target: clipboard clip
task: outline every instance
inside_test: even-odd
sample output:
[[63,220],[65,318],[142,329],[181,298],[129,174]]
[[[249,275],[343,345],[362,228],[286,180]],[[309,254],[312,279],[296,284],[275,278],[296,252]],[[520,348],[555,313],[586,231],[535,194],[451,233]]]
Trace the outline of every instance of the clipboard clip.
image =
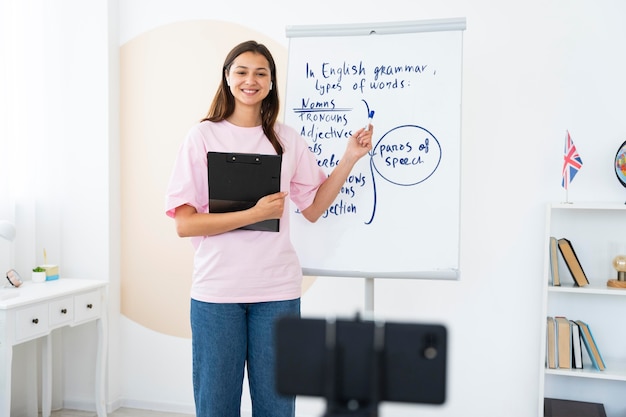
[[237,154],[228,154],[227,158],[227,162],[232,163],[258,164],[261,164],[261,158],[259,155],[251,154],[243,154],[239,153]]

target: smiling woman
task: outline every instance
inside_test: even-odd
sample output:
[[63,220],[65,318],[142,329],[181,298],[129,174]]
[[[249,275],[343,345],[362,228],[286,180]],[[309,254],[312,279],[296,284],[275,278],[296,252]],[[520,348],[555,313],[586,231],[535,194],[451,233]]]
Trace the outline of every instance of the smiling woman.
[[120,52],[121,78],[121,162],[122,194],[121,312],[129,319],[157,332],[179,337],[190,338],[189,313],[189,294],[191,282],[193,249],[188,239],[177,238],[172,222],[162,215],[163,197],[167,184],[174,155],[189,128],[203,117],[211,101],[216,82],[221,76],[215,62],[221,61],[233,44],[249,39],[256,39],[271,48],[276,62],[279,83],[285,83],[286,48],[263,35],[236,24],[223,22],[194,20],[162,26],[142,34],[122,45]]

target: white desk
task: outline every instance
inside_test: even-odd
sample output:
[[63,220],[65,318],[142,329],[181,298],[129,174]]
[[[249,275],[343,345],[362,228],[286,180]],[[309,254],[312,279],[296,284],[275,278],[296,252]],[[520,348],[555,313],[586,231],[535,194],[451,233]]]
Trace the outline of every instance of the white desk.
[[0,288],[0,417],[10,417],[11,405],[11,378],[13,346],[42,337],[42,417],[49,417],[51,412],[52,370],[51,334],[52,330],[66,326],[74,326],[97,320],[98,342],[95,364],[95,398],[98,417],[106,417],[105,395],[105,372],[107,339],[106,318],[106,292],[107,282],[82,279],[61,278],[57,280],[40,283],[26,281],[18,288]]

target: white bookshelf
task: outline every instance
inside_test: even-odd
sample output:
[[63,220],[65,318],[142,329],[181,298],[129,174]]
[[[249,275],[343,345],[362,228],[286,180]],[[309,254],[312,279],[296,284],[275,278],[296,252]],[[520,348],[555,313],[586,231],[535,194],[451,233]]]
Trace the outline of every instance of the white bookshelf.
[[[626,415],[626,402],[622,399],[626,388],[626,289],[607,287],[607,280],[616,278],[616,273],[612,266],[612,259],[619,254],[626,254],[626,205],[622,203],[554,203],[547,206],[545,240],[545,255],[543,279],[543,310],[541,328],[540,398],[538,416],[543,416],[543,398],[547,397],[603,403],[609,417]],[[593,367],[583,345],[583,369],[549,369],[545,366],[546,350],[546,316],[564,316],[572,320],[583,320],[589,325],[606,365],[605,371],[598,371]],[[577,288],[559,252],[560,287],[553,286],[551,280],[549,245],[550,236],[570,239],[590,284],[584,287]]]

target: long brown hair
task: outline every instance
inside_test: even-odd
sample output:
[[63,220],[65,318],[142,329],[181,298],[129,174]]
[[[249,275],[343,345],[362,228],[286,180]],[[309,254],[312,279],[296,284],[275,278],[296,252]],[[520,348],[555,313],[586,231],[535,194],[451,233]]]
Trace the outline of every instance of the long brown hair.
[[262,127],[265,134],[276,151],[278,155],[282,155],[283,149],[278,137],[275,132],[274,126],[278,116],[279,106],[279,98],[276,77],[276,68],[274,60],[270,52],[267,47],[253,40],[250,40],[239,44],[232,49],[226,57],[223,67],[221,82],[217,90],[207,115],[202,121],[220,122],[233,114],[235,107],[235,100],[227,84],[226,74],[229,70],[234,60],[243,53],[250,52],[261,54],[266,58],[270,66],[271,80],[273,87],[269,92],[266,98],[262,101],[261,108]]

